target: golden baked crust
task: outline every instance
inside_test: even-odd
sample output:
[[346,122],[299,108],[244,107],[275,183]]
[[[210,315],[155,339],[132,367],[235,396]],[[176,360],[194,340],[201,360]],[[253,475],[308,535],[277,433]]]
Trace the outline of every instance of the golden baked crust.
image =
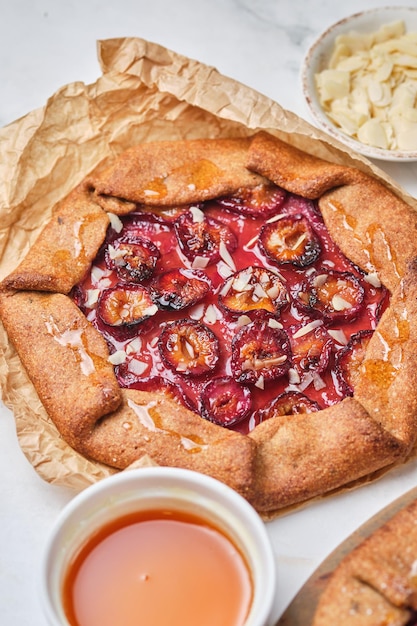
[[312,626],[333,626],[336,622],[348,626],[405,626],[409,621],[412,610],[417,610],[417,588],[416,565],[417,535],[417,501],[413,501],[382,526],[343,559],[333,572],[319,600]]
[[[265,518],[273,517],[282,509],[353,483],[406,458],[415,444],[417,403],[417,325],[413,322],[417,317],[417,216],[413,209],[379,182],[356,169],[317,159],[263,132],[247,139],[144,143],[125,152],[106,167],[89,176],[58,208],[22,263],[3,280],[0,298],[0,317],[48,413],[65,440],[75,449],[91,459],[122,469],[147,454],[157,463],[191,468],[215,476],[245,495]],[[110,214],[127,215],[140,203],[142,210],[156,211],[231,194],[270,181],[290,192],[316,199],[331,237],[347,256],[365,272],[377,275],[391,293],[391,302],[371,339],[354,396],[316,413],[272,417],[244,436],[201,419],[196,413],[183,407],[163,391],[143,392],[119,389],[103,338],[66,295],[88,270],[103,241]],[[84,356],[93,366],[87,377],[82,369]]]
[[18,271],[5,278],[3,282],[4,287],[10,287],[21,290],[25,289],[66,293],[82,278],[87,268],[96,255],[105,235],[109,222],[108,216],[92,199],[85,185],[80,185],[63,201],[55,209],[51,219],[40,234],[30,252],[23,260],[19,266]]

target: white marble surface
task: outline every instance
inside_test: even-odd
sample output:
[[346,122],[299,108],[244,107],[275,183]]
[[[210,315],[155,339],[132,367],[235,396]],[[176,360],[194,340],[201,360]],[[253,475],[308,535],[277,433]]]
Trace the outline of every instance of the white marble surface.
[[[377,0],[352,0],[348,3],[338,3],[331,0],[148,0],[0,0],[0,127],[44,104],[53,92],[64,84],[75,81],[94,82],[100,74],[94,45],[97,39],[126,36],[139,36],[216,67],[219,71],[240,81],[276,100],[283,106],[304,117],[308,117],[299,82],[300,65],[307,48],[324,28],[347,14],[380,5]],[[45,622],[42,616],[37,591],[40,558],[47,535],[57,514],[73,494],[62,488],[44,483],[24,458],[17,441],[12,414],[0,403],[0,623],[4,626],[42,626]],[[416,464],[409,464],[369,486],[313,505],[268,524],[278,567],[278,580],[273,622],[277,620],[291,600],[320,562],[345,538],[378,510],[417,484]],[[411,193],[417,195],[417,164],[399,165],[381,163],[382,167]],[[403,6],[404,0],[391,0],[386,4]]]

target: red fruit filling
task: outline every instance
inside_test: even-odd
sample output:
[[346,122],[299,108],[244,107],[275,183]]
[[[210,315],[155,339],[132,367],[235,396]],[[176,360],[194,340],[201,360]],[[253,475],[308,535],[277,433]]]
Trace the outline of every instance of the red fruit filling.
[[252,311],[266,311],[272,313],[276,312],[289,301],[286,287],[280,278],[276,274],[271,271],[261,267],[250,266],[234,274],[225,281],[220,290],[218,301],[222,308],[234,314],[239,314],[248,313]]
[[232,252],[236,249],[237,243],[236,237],[232,230],[226,225],[211,217],[207,217],[198,207],[192,207],[189,212],[182,215],[174,222],[174,226],[178,241],[179,246],[183,253],[189,260],[194,261],[201,258],[205,261],[204,265],[218,261],[225,254]]
[[259,237],[260,244],[263,251],[268,258],[279,265],[286,264],[291,264],[300,268],[308,266],[318,259],[321,252],[321,245],[319,240],[306,217],[302,215],[297,215],[285,216],[285,215],[276,220],[265,224],[262,228]]
[[315,412],[320,410],[320,407],[317,402],[311,400],[305,395],[299,392],[292,391],[283,393],[271,401],[267,406],[260,410],[260,420],[263,421],[272,417],[292,415]]
[[[325,408],[352,394],[364,347],[389,301],[388,293],[372,275],[368,277],[345,257],[330,238],[316,203],[286,192],[278,187],[265,185],[249,190],[242,190],[234,197],[188,206],[163,209],[138,206],[135,212],[120,218],[120,227],[110,226],[105,243],[84,280],[73,289],[72,297],[90,321],[104,336],[108,343],[119,384],[125,387],[164,391],[205,418],[246,433],[260,422],[283,410],[288,414]],[[294,228],[294,241],[287,240],[287,247],[294,256],[292,262],[284,263],[271,253],[273,233],[286,222]],[[308,242],[318,239],[320,246],[319,256],[293,262],[299,253],[303,256]]]
[[308,371],[315,371],[319,373],[324,371],[328,365],[334,341],[323,326],[316,326],[317,319],[308,326],[302,326],[291,336],[292,356],[293,364],[297,371],[301,374]]
[[240,383],[262,383],[280,378],[287,372],[291,365],[291,350],[289,338],[285,331],[270,324],[270,319],[257,319],[241,328],[234,337],[232,343],[231,367],[234,378]]
[[252,406],[251,397],[251,392],[248,386],[238,384],[233,378],[226,376],[213,379],[206,384],[202,391],[200,399],[200,409],[202,417],[208,420],[223,426],[230,426],[242,421],[248,416]]
[[212,371],[215,367],[219,358],[219,342],[215,335],[208,327],[201,323],[193,321],[183,320],[179,320],[166,325],[161,334],[158,343],[158,347],[163,360],[174,372],[190,376],[199,376],[208,372]]
[[365,292],[358,278],[350,272],[345,272],[329,271],[323,270],[321,273],[312,275],[303,283],[296,296],[303,307],[333,322],[341,320],[349,320],[354,318],[359,312],[364,302]]
[[344,394],[349,395],[353,395],[355,384],[358,378],[360,371],[360,367],[364,358],[366,349],[372,335],[372,331],[367,330],[358,332],[351,337],[349,343],[341,350],[337,353],[335,361],[335,368],[338,381]]
[[139,282],[148,278],[152,275],[158,259],[160,255],[158,248],[149,240],[127,236],[113,241],[106,249],[105,254],[106,263],[108,268],[116,271],[117,276],[122,280],[129,282]]
[[157,312],[157,307],[153,302],[149,292],[146,288],[140,285],[133,284],[125,284],[106,289],[102,292],[97,305],[97,312],[102,321],[107,325],[112,326],[132,325],[140,323]]
[[259,185],[252,188],[244,188],[238,191],[236,195],[232,197],[219,199],[218,203],[229,209],[236,211],[240,214],[255,218],[260,217],[265,219],[277,214],[279,210],[284,203],[288,193],[274,185]]
[[167,309],[180,310],[191,306],[195,304],[207,294],[211,287],[210,278],[202,271],[183,268],[168,271],[156,277],[150,285],[150,292],[153,300],[161,309]]

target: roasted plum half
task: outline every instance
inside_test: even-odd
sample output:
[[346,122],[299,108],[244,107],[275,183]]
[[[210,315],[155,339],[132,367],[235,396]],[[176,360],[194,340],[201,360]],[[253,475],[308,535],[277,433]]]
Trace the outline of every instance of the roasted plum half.
[[202,390],[200,398],[200,410],[201,416],[210,421],[223,426],[231,426],[244,420],[249,414],[252,406],[251,391],[247,386],[237,383],[232,377],[226,376],[215,378],[207,383]]
[[273,318],[259,318],[241,328],[234,337],[232,341],[232,348],[231,367],[233,376],[237,382],[242,383],[258,384],[277,379],[284,375],[291,366],[291,350],[289,337],[283,329],[276,327]]
[[151,277],[154,271],[157,262],[160,256],[158,248],[149,240],[144,238],[136,237],[131,234],[115,240],[107,247],[105,255],[105,261],[108,268],[115,271],[119,279],[128,282],[140,282]]
[[303,283],[295,295],[298,302],[304,310],[311,314],[320,316],[330,322],[351,320],[357,316],[364,303],[365,291],[358,278],[350,272],[340,272],[332,270],[323,270],[319,273],[310,275]]
[[136,284],[118,284],[113,287],[104,290],[101,294],[97,303],[97,313],[104,324],[114,327],[135,325],[154,315],[159,310],[153,301],[149,292],[144,286]]
[[319,320],[314,320],[296,330],[291,337],[291,341],[293,365],[297,370],[301,374],[307,371],[315,371],[319,373],[324,371],[328,364],[334,343],[327,331],[322,325],[318,326],[315,323],[323,323]]
[[303,268],[309,266],[317,260],[321,252],[321,244],[319,239],[306,217],[300,214],[280,216],[277,220],[267,222],[262,227],[259,236],[259,244],[261,249],[268,259],[280,265],[291,264],[296,267]]
[[166,325],[162,331],[158,343],[158,348],[162,359],[166,366],[176,373],[191,376],[199,376],[215,369],[219,359],[219,343],[215,334],[205,324],[191,320],[181,319]]
[[280,278],[273,272],[261,267],[251,266],[235,273],[226,280],[220,289],[218,300],[220,306],[225,310],[232,314],[239,315],[255,311],[266,311],[269,313],[274,313],[280,310],[288,301],[289,297],[286,287]]
[[262,421],[278,416],[294,415],[319,411],[321,407],[319,405],[316,401],[310,399],[302,393],[297,391],[287,391],[274,398],[270,403],[260,410],[258,412],[258,418]]
[[254,187],[241,189],[233,196],[216,200],[219,204],[240,214],[256,218],[260,217],[267,218],[277,214],[283,205],[287,197],[287,192],[281,188],[274,185],[261,184]]
[[153,300],[161,309],[174,310],[181,310],[195,304],[203,298],[210,290],[211,286],[211,282],[209,278],[203,271],[183,268],[168,270],[154,279],[149,286],[150,292]]
[[347,345],[338,352],[335,358],[336,376],[342,391],[346,395],[353,395],[355,384],[359,376],[360,367],[364,359],[367,346],[373,333],[373,330],[364,330],[352,335]]
[[206,264],[211,264],[220,260],[225,254],[233,252],[237,246],[237,238],[231,229],[226,225],[220,222],[214,218],[206,215],[197,207],[194,207],[174,221],[174,227],[179,246],[182,252],[189,261],[194,262],[203,258]]

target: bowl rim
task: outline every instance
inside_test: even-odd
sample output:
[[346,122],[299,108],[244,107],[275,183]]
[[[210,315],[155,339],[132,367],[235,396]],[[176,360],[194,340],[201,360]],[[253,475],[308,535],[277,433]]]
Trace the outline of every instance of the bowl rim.
[[[173,506],[178,510],[187,510],[187,503],[193,498],[192,506],[195,510],[201,506],[201,517],[210,520],[234,542],[245,554],[252,572],[255,585],[252,604],[244,626],[259,626],[268,622],[275,598],[277,577],[276,565],[271,542],[264,522],[249,502],[232,488],[212,477],[192,470],[165,466],[152,466],[132,469],[114,474],[90,485],[73,497],[63,508],[55,519],[46,539],[40,564],[40,574],[38,580],[38,588],[42,610],[48,624],[52,626],[63,626],[55,600],[54,584],[55,576],[66,569],[66,552],[82,545],[89,532],[81,531],[81,539],[73,539],[75,525],[85,523],[85,514],[93,522],[92,531],[103,524],[101,509],[110,504],[113,508],[114,498],[119,499],[123,516],[126,506],[131,506],[135,499],[133,492],[144,493],[145,506],[152,502],[158,508],[166,508],[166,502],[176,499],[179,504]],[[55,560],[58,553],[58,565],[54,565]],[[111,512],[111,518],[118,516]]]
[[[398,19],[404,19],[400,14],[414,14],[416,21],[415,29],[417,32],[417,6],[394,6],[388,5],[355,12],[342,18],[330,25],[315,38],[304,56],[301,67],[301,79],[303,95],[309,111],[316,124],[330,136],[351,149],[369,158],[395,162],[410,162],[417,161],[417,149],[412,151],[396,150],[387,150],[364,144],[345,133],[334,124],[327,116],[319,103],[314,82],[314,78],[320,58],[324,56],[327,50],[333,47],[335,37],[355,29],[362,30],[358,26],[370,18],[393,13],[389,19],[382,20],[376,24],[375,29],[384,23]],[[361,32],[369,31],[369,26]]]

